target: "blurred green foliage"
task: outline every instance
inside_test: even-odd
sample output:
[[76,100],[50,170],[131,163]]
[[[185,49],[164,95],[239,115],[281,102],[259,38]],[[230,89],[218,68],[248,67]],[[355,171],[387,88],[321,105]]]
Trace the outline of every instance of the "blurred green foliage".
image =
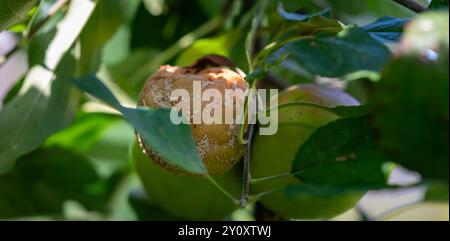
[[[160,111],[151,110],[145,111],[134,109],[142,85],[154,70],[164,64],[188,65],[205,54],[219,54],[228,57],[243,71],[249,70],[245,52],[250,53],[257,68],[248,76],[259,78],[266,88],[275,85],[265,78],[267,73],[285,86],[325,80],[332,84],[337,82],[370,106],[370,126],[377,145],[393,161],[422,174],[424,184],[430,187],[425,200],[448,202],[448,1],[432,0],[430,8],[438,10],[418,14],[390,0],[292,0],[270,1],[262,16],[260,28],[251,31],[251,24],[260,1],[238,0],[98,0],[94,1],[78,0],[67,1],[49,0],[0,0],[0,31],[13,31],[20,40],[17,47],[28,52],[28,74],[19,77],[6,99],[0,99],[4,107],[0,111],[0,219],[67,219],[108,220],[115,219],[138,220],[171,220],[176,219],[147,196],[131,165],[130,148],[135,139],[134,128],[145,132],[152,145],[158,145],[162,154],[187,169],[200,171],[189,137],[189,129],[178,129],[162,121],[152,121],[152,129],[165,128],[172,136],[157,136],[144,124],[148,113],[161,117]],[[379,168],[379,161],[356,167],[347,164],[341,174],[358,171],[361,176],[352,176],[354,182],[337,191],[376,189],[373,186],[359,186],[364,178],[373,178],[386,184],[379,172],[370,172],[371,168]],[[341,136],[338,131],[349,133],[362,122],[353,121],[344,127],[325,129],[310,140],[311,150],[316,150],[314,158],[328,155],[317,142],[328,143],[325,136]],[[296,195],[302,192],[319,193],[337,190],[319,183],[320,177],[327,169],[326,165],[315,174],[302,179],[314,180],[307,185],[288,188],[286,192]],[[342,137],[342,150],[357,149],[370,156],[374,143],[358,139],[351,141]],[[171,138],[186,149],[171,149],[166,140]],[[255,33],[252,45],[253,52],[246,45],[247,33]],[[302,165],[311,159],[299,155],[295,163]],[[93,96],[108,101],[116,110],[93,98]],[[63,3],[56,13],[50,12],[55,3]],[[190,153],[192,164],[179,160]],[[423,22],[433,24],[430,31],[423,29]],[[0,69],[10,55],[0,57]],[[350,180],[337,176],[334,184]],[[404,23],[413,21],[403,35]],[[424,7],[430,3],[426,0],[418,0]],[[279,1],[286,13],[280,14]],[[97,78],[79,78],[88,74]],[[110,96],[115,96],[121,104],[116,103]],[[64,25],[68,20],[71,24],[70,28]],[[124,113],[124,121],[117,111]],[[75,88],[73,81],[83,90]],[[105,88],[113,94],[102,92]]]

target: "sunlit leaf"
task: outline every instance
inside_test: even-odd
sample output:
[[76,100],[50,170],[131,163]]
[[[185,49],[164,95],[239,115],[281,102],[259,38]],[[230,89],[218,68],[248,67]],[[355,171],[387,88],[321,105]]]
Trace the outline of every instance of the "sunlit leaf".
[[71,98],[72,87],[68,79],[71,78],[75,70],[75,62],[72,56],[66,55],[59,66],[55,71],[55,74],[39,66],[33,68],[26,77],[24,85],[18,95],[12,100],[5,107],[0,113],[0,136],[5,137],[0,139],[0,173],[3,173],[10,169],[17,158],[35,149],[50,135],[62,128],[66,127],[72,119],[77,102],[75,98]]

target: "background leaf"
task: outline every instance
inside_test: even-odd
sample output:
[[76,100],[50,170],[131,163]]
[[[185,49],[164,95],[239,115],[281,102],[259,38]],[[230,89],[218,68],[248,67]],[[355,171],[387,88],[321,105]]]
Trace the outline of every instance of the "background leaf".
[[279,15],[288,20],[297,21],[306,21],[315,16],[321,16],[329,18],[331,18],[331,10],[329,9],[325,9],[317,13],[311,14],[310,14],[290,13],[285,10],[283,5],[282,2],[279,2],[277,6],[277,10],[279,14]]
[[0,3],[0,32],[5,29],[19,22],[25,18],[27,13],[35,6],[38,1],[36,0],[2,0]]
[[389,50],[382,44],[372,39],[368,33],[361,29],[357,28],[348,28],[339,33],[337,36],[321,36],[299,40],[288,43],[273,53],[269,58],[269,63],[274,63],[278,59],[288,56],[311,73],[326,77],[342,77],[356,72],[365,71],[372,71],[376,72],[380,71],[382,66],[388,59],[390,55]]
[[296,154],[292,166],[292,173],[296,173],[296,177],[308,184],[324,185],[328,187],[353,188],[363,189],[365,187],[369,188],[386,186],[387,178],[389,174],[390,170],[386,170],[385,164],[387,161],[380,153],[377,149],[369,133],[368,120],[367,116],[360,117],[340,119],[320,128],[314,133],[310,137],[300,148]]
[[105,208],[105,187],[92,167],[87,160],[80,156],[65,150],[56,148],[57,149],[41,149],[31,153],[19,159],[14,170],[0,177],[0,219],[10,218],[40,216],[50,216],[61,219],[63,203],[67,200],[71,199],[79,202],[85,207],[90,210],[101,210]]
[[188,48],[179,55],[176,61],[176,66],[188,66],[192,64],[197,60],[206,55],[213,54],[221,55],[225,57],[229,57],[231,47],[240,33],[237,31],[232,32],[226,33],[215,37],[204,39],[200,39],[194,42],[191,47]]
[[101,137],[108,128],[119,120],[118,116],[100,113],[80,113],[77,117],[71,125],[71,126],[51,136],[45,143],[45,147],[58,147],[71,150],[80,153],[84,153],[90,149]]
[[383,43],[386,42],[394,42],[399,41],[403,31],[404,26],[411,20],[408,18],[403,18],[383,17],[374,22],[369,24],[362,27],[365,30],[375,39]]
[[447,8],[448,10],[449,6],[449,1],[447,0],[432,0],[429,6],[430,9],[438,9]]
[[102,55],[102,50],[104,45],[116,32],[126,18],[127,10],[126,12],[127,6],[125,2],[121,0],[99,0],[94,11],[80,34],[80,48],[81,46],[80,59],[79,74],[84,75],[84,74],[95,73],[99,67]]
[[74,114],[75,107],[77,103],[77,99],[73,98],[72,87],[68,79],[74,74],[75,68],[75,62],[72,56],[67,55],[56,70],[54,76],[53,73],[40,67],[33,68],[25,79],[25,84],[20,92],[0,113],[0,136],[9,137],[0,139],[0,174],[5,172],[10,169],[17,158],[37,148],[48,136],[65,127],[69,124]]
[[404,57],[393,60],[386,66],[383,72],[381,81],[375,85],[374,91],[370,98],[370,105],[373,116],[372,125],[377,136],[377,142],[394,160],[408,168],[419,171],[423,175],[427,177],[448,177],[449,155],[448,149],[449,139],[449,107],[448,54],[441,53],[442,60],[438,63],[426,62],[414,57]]

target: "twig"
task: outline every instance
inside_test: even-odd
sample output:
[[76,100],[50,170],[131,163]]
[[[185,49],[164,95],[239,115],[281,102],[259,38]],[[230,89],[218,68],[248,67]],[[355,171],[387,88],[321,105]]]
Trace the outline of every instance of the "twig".
[[243,208],[247,205],[249,196],[249,192],[250,174],[250,168],[251,150],[251,146],[253,134],[255,126],[254,124],[249,124],[247,135],[247,141],[244,155],[243,178],[243,185],[242,194],[240,200],[240,206]]
[[419,13],[423,12],[427,10],[427,8],[418,3],[413,0],[392,0],[399,4],[417,13]]

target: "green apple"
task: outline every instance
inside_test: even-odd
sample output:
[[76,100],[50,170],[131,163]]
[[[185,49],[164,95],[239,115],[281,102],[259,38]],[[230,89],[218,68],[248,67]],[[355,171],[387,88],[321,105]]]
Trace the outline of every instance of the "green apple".
[[[338,118],[337,116],[320,108],[297,105],[286,105],[278,109],[278,132],[274,135],[256,135],[252,147],[251,172],[252,178],[262,178],[291,172],[292,162],[299,147],[320,127]],[[298,219],[320,219],[329,218],[340,214],[353,207],[361,199],[362,194],[340,195],[329,198],[303,195],[297,199],[288,199],[282,191],[277,191],[261,198],[260,202],[267,208],[284,217]],[[289,102],[307,102],[330,107],[346,105],[359,105],[358,101],[346,93],[338,90],[326,88],[315,84],[304,84],[291,87],[278,95],[279,106]],[[299,184],[299,180],[292,176],[259,182],[250,187],[253,194],[279,189],[290,184]]]
[[[157,204],[163,209],[174,216],[183,220],[221,220],[239,207],[235,204],[220,191],[208,180],[202,176],[196,176],[172,172],[163,168],[156,164],[144,154],[136,142],[133,147],[132,154],[134,166],[151,200]],[[237,170],[233,170],[225,174],[214,177],[217,182],[221,184],[224,188],[236,197],[239,197],[241,186],[241,179]]]

